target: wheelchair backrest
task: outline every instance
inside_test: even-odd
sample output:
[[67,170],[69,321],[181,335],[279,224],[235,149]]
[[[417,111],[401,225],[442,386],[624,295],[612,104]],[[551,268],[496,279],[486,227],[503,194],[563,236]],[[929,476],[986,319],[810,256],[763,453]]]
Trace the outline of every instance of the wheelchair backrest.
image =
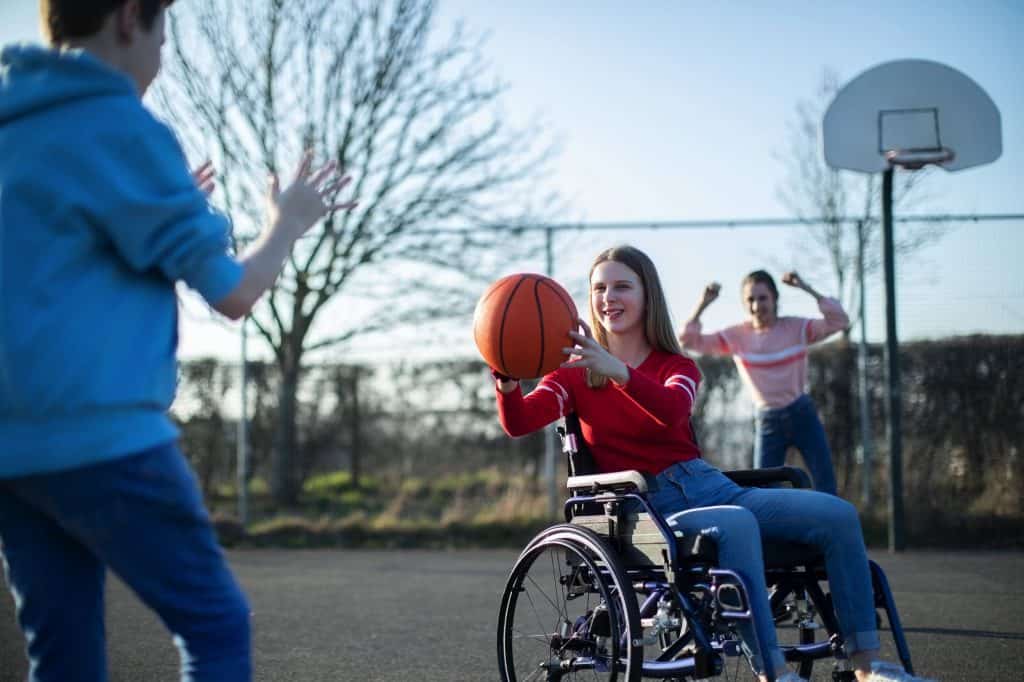
[[562,442],[562,449],[568,460],[568,470],[570,476],[588,475],[597,473],[597,468],[588,445],[583,438],[578,415],[571,413],[564,418],[564,426],[560,426],[557,430]]

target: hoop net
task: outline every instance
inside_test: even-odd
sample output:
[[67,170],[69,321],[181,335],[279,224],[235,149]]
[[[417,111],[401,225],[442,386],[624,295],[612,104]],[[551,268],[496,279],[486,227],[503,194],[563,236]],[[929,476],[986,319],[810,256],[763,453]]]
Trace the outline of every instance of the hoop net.
[[922,150],[918,149],[892,149],[885,152],[884,156],[891,166],[898,166],[910,170],[917,170],[929,164],[942,165],[951,161],[956,157],[953,149],[943,148]]

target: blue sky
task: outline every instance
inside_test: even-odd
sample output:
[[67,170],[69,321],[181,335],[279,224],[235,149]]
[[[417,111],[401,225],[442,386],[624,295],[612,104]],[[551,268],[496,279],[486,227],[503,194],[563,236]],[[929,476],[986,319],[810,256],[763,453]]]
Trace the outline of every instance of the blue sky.
[[[1016,2],[622,2],[441,0],[438,25],[442,30],[460,17],[471,31],[489,34],[483,53],[498,76],[510,85],[503,105],[511,120],[525,122],[537,115],[561,146],[550,181],[568,203],[565,220],[623,221],[715,219],[790,215],[776,195],[784,168],[775,155],[786,152],[785,130],[799,100],[811,98],[827,67],[846,81],[881,62],[909,58],[930,59],[951,66],[975,80],[994,100],[1002,115],[1003,156],[992,165],[953,173],[937,172],[928,182],[928,201],[913,208],[918,213],[1023,213],[1024,144],[1024,3]],[[900,337],[925,337],[973,331],[1024,332],[1023,223],[955,227],[939,244],[900,266]],[[737,283],[744,273],[759,266],[803,267],[793,230],[748,230],[588,233],[561,241],[555,276],[568,281],[584,276],[591,256],[606,245],[628,241],[652,253],[662,271],[675,317],[681,323],[706,280],[719,279],[726,285],[722,300],[705,315],[708,326],[731,323],[739,317]],[[1,0],[0,42],[36,38],[36,1]],[[192,355],[238,347],[231,334],[215,324],[186,320],[182,332],[183,354]],[[868,330],[875,339],[881,335],[881,288],[871,283]],[[807,297],[783,291],[783,310],[804,315],[815,311]],[[365,357],[380,357],[364,348]]]
[[559,185],[586,219],[662,219],[786,215],[774,192],[779,166],[772,153],[785,150],[785,125],[798,99],[811,97],[826,66],[838,72],[844,81],[877,64],[894,59],[921,58],[943,62],[974,78],[996,102],[1003,114],[1004,156],[995,166],[951,175],[944,196],[950,210],[1017,211],[1022,207],[1016,191],[1024,148],[1020,114],[1024,111],[1024,42],[1024,4],[989,2],[720,2],[528,2],[502,3],[456,0],[442,3],[442,18],[461,16],[472,25],[491,32],[488,55],[512,89],[508,100],[516,115],[538,110],[565,141]]

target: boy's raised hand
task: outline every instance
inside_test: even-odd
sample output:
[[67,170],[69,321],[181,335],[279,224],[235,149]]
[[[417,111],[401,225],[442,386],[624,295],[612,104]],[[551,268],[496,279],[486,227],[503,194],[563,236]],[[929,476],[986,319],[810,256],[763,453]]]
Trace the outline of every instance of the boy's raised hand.
[[307,150],[303,155],[291,184],[282,191],[276,174],[271,176],[268,212],[273,223],[274,219],[290,230],[295,237],[300,236],[327,214],[340,210],[351,210],[359,203],[355,200],[336,202],[337,193],[351,182],[351,176],[343,175],[333,160],[312,171],[312,152]]
[[211,160],[208,159],[191,173],[197,187],[208,197],[211,195],[215,188],[215,179],[216,171]]

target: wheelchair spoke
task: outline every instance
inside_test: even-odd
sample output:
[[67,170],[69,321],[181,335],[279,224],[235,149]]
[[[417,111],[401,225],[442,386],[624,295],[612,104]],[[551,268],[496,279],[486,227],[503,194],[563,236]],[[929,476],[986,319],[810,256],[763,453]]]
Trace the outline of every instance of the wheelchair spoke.
[[534,603],[532,593],[530,592],[524,592],[530,603],[531,609],[537,621],[537,632],[540,634],[528,634],[524,633],[520,634],[518,628],[513,628],[513,633],[518,633],[518,638],[523,639],[523,638],[538,641],[543,641],[549,648],[551,643],[550,639],[550,634],[547,634],[544,626],[541,620],[541,616]]
[[613,590],[604,583],[597,563],[582,549],[569,544],[554,544],[537,547],[518,563],[510,578],[502,608],[502,629],[499,633],[499,656],[504,679],[519,682],[526,680],[598,680],[608,682],[621,679],[620,671],[624,666],[617,661],[624,639],[621,627],[620,606],[607,607],[614,599]]

